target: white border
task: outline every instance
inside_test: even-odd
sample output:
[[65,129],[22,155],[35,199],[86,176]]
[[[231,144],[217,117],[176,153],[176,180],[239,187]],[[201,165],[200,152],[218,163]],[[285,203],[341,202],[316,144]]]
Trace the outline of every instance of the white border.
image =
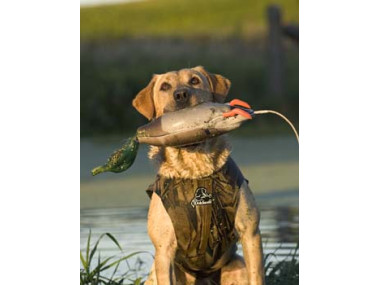
[[[380,60],[378,1],[301,1],[300,6],[300,186],[300,234],[301,284],[376,284],[380,238],[378,229],[379,207],[379,112],[380,78],[379,74]],[[78,284],[79,218],[79,2],[33,1],[6,1],[1,7],[0,24],[1,30],[0,79],[1,164],[0,204],[1,226],[0,245],[2,249],[2,284],[12,284],[15,280],[43,284]]]
[[379,103],[376,99],[380,97],[380,63],[379,59],[380,49],[378,32],[379,24],[379,1],[301,1],[300,7],[300,195],[300,284],[375,284],[377,280],[378,261],[380,239],[378,227],[379,209],[379,145]]
[[0,204],[1,232],[0,236],[2,284],[30,283],[35,284],[78,284],[79,252],[79,127],[79,106],[80,56],[79,1],[7,1],[2,3],[0,11],[1,43],[0,50],[0,92],[1,96],[0,111],[1,133],[0,162]]

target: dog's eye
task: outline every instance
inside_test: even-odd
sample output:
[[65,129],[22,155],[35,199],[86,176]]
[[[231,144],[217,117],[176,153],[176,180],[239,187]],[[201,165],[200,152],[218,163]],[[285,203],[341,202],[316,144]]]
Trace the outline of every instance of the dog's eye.
[[196,77],[192,77],[190,81],[191,86],[192,85],[196,85],[200,83],[200,80]]
[[166,91],[170,89],[171,87],[172,86],[168,83],[165,82],[161,85],[160,90],[162,91]]

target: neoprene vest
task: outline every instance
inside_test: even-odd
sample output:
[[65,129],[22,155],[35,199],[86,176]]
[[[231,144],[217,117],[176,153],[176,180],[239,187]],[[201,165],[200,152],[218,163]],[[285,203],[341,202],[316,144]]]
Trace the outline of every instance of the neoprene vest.
[[159,195],[172,221],[174,228],[178,245],[175,260],[176,264],[181,268],[190,273],[197,276],[210,273],[219,269],[226,263],[237,250],[236,244],[238,237],[234,227],[235,216],[238,203],[239,190],[244,178],[239,169],[230,157],[225,165],[218,171],[207,177],[196,179],[167,178],[157,175],[156,181],[148,188],[147,193],[151,197],[153,192]]

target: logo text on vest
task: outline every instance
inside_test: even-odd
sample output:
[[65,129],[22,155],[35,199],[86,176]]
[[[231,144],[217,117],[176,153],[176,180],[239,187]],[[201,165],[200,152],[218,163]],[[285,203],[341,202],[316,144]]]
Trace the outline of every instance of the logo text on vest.
[[196,205],[202,205],[211,204],[213,200],[212,198],[212,194],[208,194],[206,189],[202,187],[196,190],[195,195],[192,201],[191,200],[191,205],[194,209]]

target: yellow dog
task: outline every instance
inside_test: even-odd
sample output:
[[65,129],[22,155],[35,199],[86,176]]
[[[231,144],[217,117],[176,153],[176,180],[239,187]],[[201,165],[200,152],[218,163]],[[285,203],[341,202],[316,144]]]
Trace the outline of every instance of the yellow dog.
[[[148,232],[156,250],[154,263],[145,284],[221,284],[225,285],[240,284],[250,284],[261,285],[265,283],[264,278],[262,245],[259,227],[260,215],[253,195],[246,181],[237,166],[230,157],[230,148],[224,136],[220,136],[200,143],[183,147],[163,147],[151,146],[148,157],[158,164],[158,172],[156,180],[147,191],[151,199],[148,216]],[[148,85],[134,99],[133,106],[143,115],[150,120],[158,117],[165,113],[196,105],[203,102],[223,102],[228,93],[231,82],[221,75],[208,73],[202,66],[193,68],[180,70],[154,76]],[[243,247],[244,259],[236,253],[236,243],[239,239]]]

